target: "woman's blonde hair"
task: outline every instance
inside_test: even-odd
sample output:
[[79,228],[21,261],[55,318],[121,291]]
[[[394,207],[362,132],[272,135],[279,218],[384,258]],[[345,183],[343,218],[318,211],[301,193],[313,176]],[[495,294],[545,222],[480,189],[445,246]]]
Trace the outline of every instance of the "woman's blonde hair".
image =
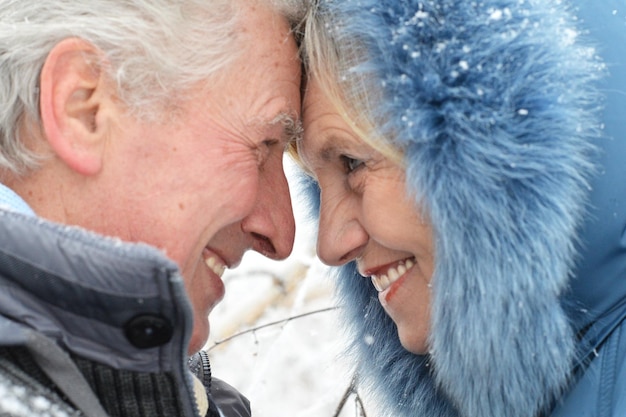
[[[378,100],[383,99],[382,85],[377,84],[376,75],[360,71],[359,65],[367,59],[365,46],[357,39],[342,36],[341,22],[331,16],[324,7],[324,0],[310,9],[304,25],[304,39],[301,46],[301,55],[304,68],[303,98],[309,81],[314,78],[324,94],[331,102],[335,110],[361,140],[386,157],[400,164],[404,161],[402,152],[390,139],[381,135],[378,128],[385,116],[374,114],[372,104]],[[299,162],[297,143],[292,143],[289,149],[290,154]]]

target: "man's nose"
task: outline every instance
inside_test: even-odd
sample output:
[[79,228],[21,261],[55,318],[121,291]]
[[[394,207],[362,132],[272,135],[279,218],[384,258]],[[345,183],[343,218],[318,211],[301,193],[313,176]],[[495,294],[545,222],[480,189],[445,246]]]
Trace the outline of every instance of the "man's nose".
[[338,198],[338,196],[329,196],[329,192],[321,191],[320,216],[317,247],[317,254],[321,261],[328,265],[339,266],[354,260],[363,250],[368,242],[369,236],[359,221],[357,208],[353,206],[356,203],[348,198]]
[[295,223],[288,182],[283,168],[282,159],[272,169],[266,167],[259,180],[259,188],[255,207],[251,214],[242,221],[242,230],[252,238],[252,249],[272,259],[279,260],[286,258],[292,252],[295,234]]

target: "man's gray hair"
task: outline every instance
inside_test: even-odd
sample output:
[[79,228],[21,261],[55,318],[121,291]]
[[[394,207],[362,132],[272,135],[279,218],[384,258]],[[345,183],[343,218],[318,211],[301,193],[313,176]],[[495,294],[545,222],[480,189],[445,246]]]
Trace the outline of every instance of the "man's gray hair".
[[[235,58],[240,49],[236,43],[237,38],[239,9],[247,0],[107,0],[85,1],[51,0],[0,0],[0,168],[17,173],[36,166],[36,157],[29,152],[20,139],[20,126],[25,118],[39,122],[39,74],[48,54],[57,43],[66,38],[75,37],[88,41],[103,52],[109,77],[117,84],[119,96],[137,117],[158,117],[155,110],[201,81],[207,79],[225,67]],[[306,0],[259,0],[285,17],[294,28],[299,24],[304,13]]]

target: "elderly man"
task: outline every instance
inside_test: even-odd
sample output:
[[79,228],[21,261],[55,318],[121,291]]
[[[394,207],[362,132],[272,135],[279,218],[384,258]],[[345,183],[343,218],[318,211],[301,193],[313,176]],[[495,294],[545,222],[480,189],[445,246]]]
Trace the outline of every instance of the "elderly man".
[[[298,133],[300,65],[292,32],[305,8],[294,1],[246,0],[101,0],[85,2],[57,0],[0,0],[0,341],[0,415],[174,416],[239,415],[245,404],[218,410],[221,399],[196,388],[200,383],[187,368],[187,357],[200,350],[209,334],[208,315],[225,293],[220,277],[226,268],[235,267],[249,248],[275,259],[287,257],[292,248],[295,226],[282,160],[285,144]],[[240,400],[221,385],[217,389],[230,402]]]

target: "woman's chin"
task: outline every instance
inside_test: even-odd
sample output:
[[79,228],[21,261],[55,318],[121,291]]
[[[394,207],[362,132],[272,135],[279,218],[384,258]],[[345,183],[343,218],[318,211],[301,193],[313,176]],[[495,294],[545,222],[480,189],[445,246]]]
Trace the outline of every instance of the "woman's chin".
[[427,354],[429,350],[427,338],[427,334],[417,334],[421,332],[403,332],[399,330],[399,336],[401,344],[406,350],[412,353],[419,355],[423,355]]

